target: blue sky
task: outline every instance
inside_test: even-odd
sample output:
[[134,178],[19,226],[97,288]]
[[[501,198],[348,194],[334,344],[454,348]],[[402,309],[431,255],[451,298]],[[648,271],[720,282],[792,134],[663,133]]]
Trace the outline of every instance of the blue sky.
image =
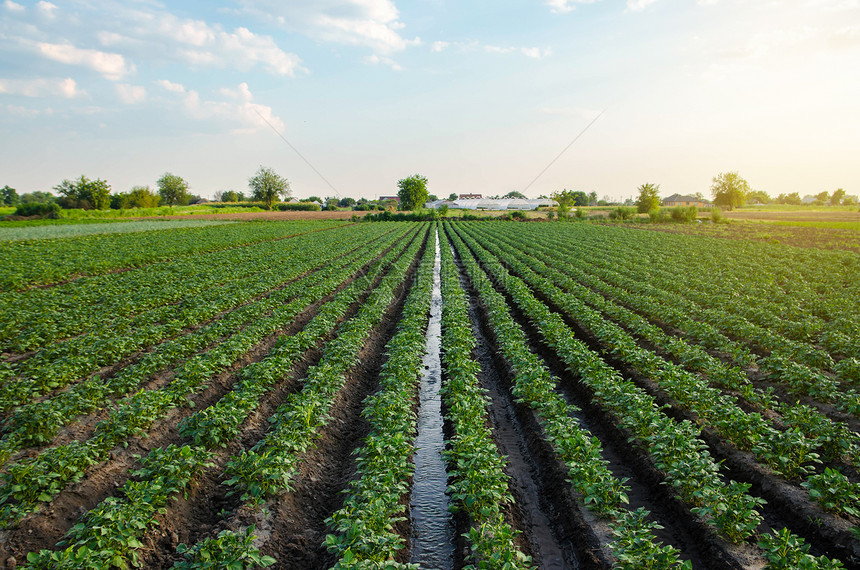
[[[45,190],[79,174],[107,179],[115,191],[151,184],[168,171],[186,178],[194,192],[209,198],[218,190],[243,190],[259,165],[271,167],[290,180],[294,195],[373,197],[395,193],[397,180],[418,172],[428,178],[431,194],[475,192],[491,195],[518,189],[533,197],[566,188],[617,198],[633,196],[642,182],[661,184],[661,194],[707,192],[713,175],[736,170],[755,188],[773,194],[798,192],[802,195],[843,188],[851,195],[860,190],[860,0],[543,0],[505,2],[357,0],[242,0],[163,2],[151,0],[0,1],[0,182],[24,191]],[[528,184],[599,114],[598,120],[534,184]],[[328,184],[278,136],[279,132],[326,178]]]

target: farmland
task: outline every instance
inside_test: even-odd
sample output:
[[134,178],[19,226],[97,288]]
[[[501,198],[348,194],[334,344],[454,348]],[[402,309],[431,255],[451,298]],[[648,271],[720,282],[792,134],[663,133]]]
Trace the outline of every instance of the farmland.
[[[419,222],[349,223],[338,219],[136,228],[133,233],[53,234],[1,242],[0,298],[0,564],[38,568],[254,568],[466,568],[856,568],[860,566],[860,262],[854,247],[818,248],[709,235],[687,235],[589,223]],[[442,467],[434,471],[420,452],[432,443],[436,429]]]

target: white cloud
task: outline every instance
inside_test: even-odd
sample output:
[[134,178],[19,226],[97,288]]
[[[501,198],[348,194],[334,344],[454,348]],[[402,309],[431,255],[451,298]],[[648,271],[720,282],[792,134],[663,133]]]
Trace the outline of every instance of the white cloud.
[[371,65],[377,65],[382,64],[387,65],[396,71],[402,71],[402,67],[398,64],[391,58],[386,56],[382,56],[375,54],[370,54],[364,58],[364,63]]
[[0,93],[4,94],[17,95],[29,97],[39,97],[58,96],[70,99],[85,96],[85,92],[78,89],[76,82],[72,78],[58,79],[50,79],[40,78],[23,80],[19,79],[0,80]]
[[438,53],[443,51],[451,45],[450,42],[442,41],[435,41],[431,46],[431,51]]
[[541,59],[552,54],[551,48],[525,47],[518,48],[514,47],[505,47],[490,45],[485,45],[483,50],[489,53],[497,53],[501,54],[518,53],[530,58]]
[[419,38],[407,39],[398,32],[406,26],[399,20],[399,12],[392,0],[323,0],[315,2],[284,2],[277,0],[240,0],[244,12],[252,14],[267,21],[274,21],[285,28],[307,35],[315,39],[333,43],[369,47],[375,54],[390,55],[422,42]]
[[658,0],[627,0],[626,5],[627,9],[631,11],[642,11],[648,6],[656,2]]
[[127,65],[123,56],[117,53],[111,53],[95,50],[78,48],[68,43],[58,44],[39,42],[34,45],[42,55],[52,60],[71,65],[80,65],[91,68],[111,80],[117,80],[134,71],[133,65]]
[[25,7],[22,5],[12,1],[13,0],[5,0],[4,5],[5,9],[11,12],[16,12],[20,13],[25,11]]
[[530,58],[541,59],[549,56],[553,53],[551,48],[544,48],[532,47],[530,48],[521,48],[520,50],[522,54]]
[[167,90],[173,92],[184,93],[186,90],[184,86],[180,84],[172,82],[168,80],[156,80],[155,83]]
[[52,19],[56,16],[56,12],[58,7],[50,2],[42,0],[37,5],[38,10],[47,18]]
[[139,86],[128,84],[116,84],[116,91],[119,98],[124,104],[133,104],[143,102],[146,98],[146,90],[143,86]]
[[266,128],[270,125],[279,131],[283,131],[285,127],[284,122],[274,114],[271,107],[254,103],[252,94],[246,82],[241,83],[234,89],[222,88],[217,92],[232,101],[203,100],[197,91],[188,89],[184,85],[165,80],[157,80],[157,84],[170,93],[176,93],[178,98],[172,100],[181,103],[182,107],[191,118],[202,121],[218,120],[232,126],[232,131],[236,133],[254,132]]
[[147,12],[139,10],[129,10],[119,16],[128,25],[122,26],[123,34],[111,31],[101,31],[96,35],[102,45],[129,50],[141,57],[153,58],[154,53],[158,59],[179,60],[194,66],[207,67],[231,67],[241,70],[248,70],[258,65],[273,74],[295,76],[298,71],[305,71],[298,56],[281,50],[271,36],[255,34],[245,27],[239,27],[230,32],[217,25],[212,25],[200,20],[182,19],[167,12]]
[[578,4],[590,4],[595,2],[597,0],[545,0],[544,4],[550,7],[551,12],[556,13],[564,13],[573,11]]

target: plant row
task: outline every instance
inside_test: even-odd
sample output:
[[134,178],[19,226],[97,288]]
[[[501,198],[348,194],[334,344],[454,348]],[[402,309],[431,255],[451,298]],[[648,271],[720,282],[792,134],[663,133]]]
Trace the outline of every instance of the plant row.
[[136,267],[160,261],[195,255],[288,237],[294,235],[343,226],[343,221],[292,221],[288,222],[261,222],[149,231],[130,234],[108,234],[62,239],[27,241],[12,241],[0,243],[0,254],[4,260],[0,276],[0,285],[5,289],[21,289],[38,284],[55,283],[74,276],[105,273],[118,268]]
[[[522,272],[525,267],[537,273],[526,273],[529,282],[540,287],[535,274],[550,280],[554,286],[542,286],[540,291],[562,305],[570,316],[580,319],[587,327],[602,331],[598,335],[618,353],[624,352],[624,359],[657,379],[671,375],[667,385],[677,387],[668,391],[702,419],[702,423],[713,423],[725,437],[743,449],[753,449],[772,468],[790,478],[803,474],[800,465],[786,464],[780,456],[793,442],[784,441],[779,449],[767,449],[766,442],[785,437],[767,423],[761,415],[745,416],[739,405],[713,388],[708,389],[706,380],[652,355],[650,351],[636,348],[634,339],[619,329],[604,326],[601,315],[588,307],[594,308],[653,346],[675,357],[687,367],[705,373],[709,379],[740,392],[762,410],[777,411],[771,394],[758,391],[740,371],[726,367],[722,362],[680,338],[672,337],[637,314],[580,285],[563,272],[517,249],[494,240],[487,246],[503,255]],[[820,414],[811,414],[812,409],[804,406],[803,421],[788,421],[788,428],[796,430],[791,439],[801,446],[800,455],[810,450],[824,453],[826,461],[841,461],[854,462],[859,439],[844,423],[833,422]],[[779,407],[792,412],[789,417],[798,417],[798,406]],[[551,256],[549,252],[539,250],[543,254]]]
[[[242,493],[242,499],[251,507],[259,508],[262,502],[292,489],[292,482],[304,453],[312,448],[322,429],[331,419],[331,408],[346,379],[347,372],[358,364],[360,352],[394,300],[396,291],[403,283],[408,271],[421,247],[424,239],[416,239],[383,277],[377,286],[364,301],[355,316],[338,327],[337,336],[326,344],[318,364],[309,368],[300,391],[292,393],[269,420],[272,426],[266,436],[250,449],[243,451],[229,460],[225,466],[226,485],[233,488],[232,493]],[[210,568],[201,556],[213,539],[208,538],[187,549],[183,568]],[[421,230],[422,238],[426,237],[426,225]]]
[[327,242],[333,246],[342,242],[345,234],[357,234],[364,238],[378,233],[355,227],[345,227],[328,231],[305,234],[194,256],[184,257],[136,269],[92,277],[86,277],[49,288],[38,288],[11,294],[0,302],[5,305],[0,320],[0,336],[4,347],[19,352],[37,349],[57,340],[107,328],[136,328],[163,322],[204,309],[199,298],[216,295],[221,287],[228,286],[274,268],[295,256],[301,259],[304,249]]
[[[124,443],[130,437],[144,432],[158,419],[177,406],[188,405],[190,396],[206,388],[212,376],[225,370],[267,336],[289,325],[297,315],[319,299],[331,293],[340,281],[331,279],[303,291],[301,296],[286,304],[275,309],[267,318],[261,319],[227,339],[207,353],[190,358],[177,370],[171,383],[159,390],[141,390],[123,399],[107,419],[99,423],[94,436],[85,442],[76,441],[52,448],[34,458],[10,465],[0,478],[3,484],[0,488],[0,520],[6,526],[22,515],[35,509],[40,503],[48,501],[70,483],[79,479],[88,467],[105,459],[114,447]],[[392,250],[384,260],[396,257],[400,250]],[[383,261],[378,260],[373,266],[378,272]]]
[[[189,298],[181,304],[158,308],[145,314],[149,323],[139,323],[140,318],[116,319],[102,331],[73,338],[43,349],[30,358],[16,365],[17,378],[0,387],[0,412],[8,410],[48,391],[63,387],[100,369],[117,363],[139,351],[146,350],[192,326],[197,325],[252,301],[286,284],[309,271],[323,267],[319,262],[334,251],[330,242],[321,240],[320,244],[301,244],[301,249],[293,251],[283,261],[280,257],[259,259],[255,271],[248,276],[216,287],[208,294],[204,291],[206,302],[202,304],[198,298]],[[185,286],[185,282],[172,286],[178,289]]]
[[492,283],[459,239],[455,237],[454,241],[464,267],[487,310],[489,321],[501,352],[513,371],[513,395],[535,412],[545,435],[556,455],[568,468],[568,481],[585,507],[609,521],[615,537],[614,542],[610,544],[616,555],[616,567],[625,569],[690,567],[689,562],[680,563],[677,549],[658,543],[652,531],[657,524],[645,522],[648,511],[627,512],[623,507],[628,502],[626,483],[613,475],[602,455],[602,446],[599,440],[580,425],[573,415],[580,410],[567,403],[557,391],[558,382],[539,357],[530,350],[528,340],[522,328],[514,320],[504,296],[495,290]]
[[135,363],[122,369],[111,377],[94,376],[52,398],[29,404],[16,411],[4,427],[9,432],[0,443],[0,457],[4,458],[22,445],[49,442],[61,427],[70,423],[81,414],[89,413],[105,405],[109,398],[126,394],[157,372],[169,370],[183,359],[228,338],[251,322],[263,318],[273,310],[298,296],[307,289],[320,286],[322,291],[330,290],[332,284],[341,282],[363,265],[368,257],[372,257],[403,234],[391,234],[382,242],[371,241],[348,255],[335,261],[327,260],[327,266],[272,292],[267,296],[239,308],[187,335],[165,342],[152,352],[146,354]]
[[[739,542],[752,537],[762,518],[757,509],[764,501],[748,494],[750,485],[733,481],[725,481],[719,473],[718,467],[707,451],[707,445],[698,437],[698,429],[687,420],[677,422],[667,417],[653,399],[631,381],[624,379],[597,354],[588,348],[563,321],[562,317],[537,300],[526,283],[509,273],[494,256],[472,239],[460,234],[486,270],[538,329],[544,340],[592,392],[596,403],[616,416],[620,425],[631,433],[633,441],[637,441],[650,456],[655,466],[665,474],[666,482],[674,488],[680,499],[689,505],[694,513],[713,526],[728,540]],[[820,558],[813,567],[840,567],[838,562]]]
[[386,346],[387,359],[379,375],[380,390],[366,398],[362,414],[369,424],[369,434],[356,452],[357,476],[349,485],[343,507],[325,521],[334,532],[326,537],[327,549],[338,556],[337,568],[355,568],[368,563],[383,565],[387,568],[411,568],[394,562],[397,552],[404,547],[404,538],[394,529],[397,523],[404,520],[404,497],[409,490],[414,468],[412,460],[416,430],[415,398],[420,384],[422,359],[426,342],[425,335],[430,307],[436,249],[430,239],[413,286],[406,300],[402,316],[395,334]]
[[516,533],[504,516],[506,507],[515,501],[508,487],[508,476],[504,473],[505,458],[500,454],[487,421],[488,396],[479,381],[480,364],[471,356],[476,343],[468,311],[468,302],[448,247],[442,247],[441,283],[443,303],[442,308],[442,359],[444,380],[441,391],[446,419],[452,427],[453,435],[447,443],[443,455],[448,464],[449,484],[448,490],[452,509],[463,512],[468,518],[470,526],[466,536],[470,544],[469,568],[532,568],[531,560],[519,550],[514,541]]
[[[640,347],[632,336],[613,323],[609,322],[575,295],[563,292],[552,282],[532,272],[527,264],[508,254],[505,261],[531,286],[539,291],[598,338],[602,346],[606,346],[614,356],[652,379],[682,408],[692,413],[700,425],[710,426],[739,449],[754,451],[755,457],[789,480],[811,474],[813,464],[821,463],[817,451],[824,444],[813,435],[808,436],[798,428],[774,429],[760,413],[746,412],[734,399],[709,386],[706,380],[679,367]],[[850,439],[827,442],[837,444],[836,453],[841,457],[853,445]],[[835,474],[830,480],[842,479],[840,489],[852,489],[852,485],[844,474]],[[849,494],[840,502],[850,509],[858,494]],[[498,254],[498,247],[488,242],[487,247]],[[555,279],[565,280],[564,276],[554,275]],[[849,514],[844,510],[838,510],[843,514]],[[656,343],[660,339],[649,339]]]

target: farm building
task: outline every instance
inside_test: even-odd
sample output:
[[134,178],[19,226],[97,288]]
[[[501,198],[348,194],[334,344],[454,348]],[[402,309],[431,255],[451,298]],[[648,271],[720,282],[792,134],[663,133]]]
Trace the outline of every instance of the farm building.
[[711,206],[709,202],[694,196],[674,194],[663,200],[662,205],[667,207],[680,206],[687,206],[704,207]]
[[458,199],[453,201],[441,200],[426,203],[425,206],[432,209],[437,209],[444,204],[453,209],[490,210],[535,210],[540,207],[550,207],[557,206],[557,202],[550,199]]

